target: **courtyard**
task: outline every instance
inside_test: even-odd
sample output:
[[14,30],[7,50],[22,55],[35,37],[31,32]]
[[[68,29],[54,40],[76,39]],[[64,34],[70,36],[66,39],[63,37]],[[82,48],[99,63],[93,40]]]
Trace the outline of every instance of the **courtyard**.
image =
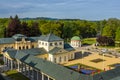
[[[92,52],[92,53],[86,56],[83,55],[81,59],[81,57],[68,62],[68,63],[62,65],[67,66],[68,66],[76,64],[83,64],[84,65],[93,67],[97,69],[104,70],[108,70],[113,68],[116,66],[109,66],[111,65],[120,63],[120,59],[119,58],[115,58],[115,56],[110,57],[108,56],[107,56],[103,55],[105,56],[98,54],[100,53],[94,52]],[[81,53],[77,53],[75,54],[79,54]]]

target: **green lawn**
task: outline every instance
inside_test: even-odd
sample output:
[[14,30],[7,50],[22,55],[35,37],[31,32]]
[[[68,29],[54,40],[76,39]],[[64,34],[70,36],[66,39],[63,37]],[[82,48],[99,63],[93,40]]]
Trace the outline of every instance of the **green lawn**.
[[84,46],[84,44],[91,45],[95,43],[96,43],[96,38],[84,38],[82,42],[83,44]]
[[29,80],[29,79],[20,73],[15,70],[11,70],[4,73],[13,80]]

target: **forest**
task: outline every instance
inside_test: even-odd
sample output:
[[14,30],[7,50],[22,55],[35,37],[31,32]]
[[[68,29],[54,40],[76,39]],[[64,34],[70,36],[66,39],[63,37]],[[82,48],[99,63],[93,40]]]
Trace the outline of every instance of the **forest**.
[[64,39],[66,40],[64,41],[68,41],[74,36],[80,36],[82,38],[88,38],[101,36],[105,36],[110,38],[116,41],[120,41],[120,20],[116,18],[110,18],[107,20],[92,21],[76,19],[59,19],[39,18],[23,19],[19,18],[17,15],[13,17],[11,15],[10,18],[0,18],[0,37],[10,37],[15,34],[23,34],[27,36],[38,36],[50,33],[51,32],[60,37]]

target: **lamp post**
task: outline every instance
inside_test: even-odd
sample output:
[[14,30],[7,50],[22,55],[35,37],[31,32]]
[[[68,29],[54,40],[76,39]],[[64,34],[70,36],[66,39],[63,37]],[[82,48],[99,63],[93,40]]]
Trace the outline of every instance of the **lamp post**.
[[82,65],[83,63],[83,59],[84,55],[83,57],[84,54],[84,50],[82,50]]
[[102,54],[103,56],[103,71],[104,69],[104,53]]

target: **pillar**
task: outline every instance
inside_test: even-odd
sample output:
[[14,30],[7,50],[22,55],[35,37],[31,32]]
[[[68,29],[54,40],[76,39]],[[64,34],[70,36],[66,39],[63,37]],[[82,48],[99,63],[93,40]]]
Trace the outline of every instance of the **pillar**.
[[18,70],[20,73],[20,64],[21,63],[17,62],[18,66]]
[[47,76],[48,78],[48,80],[50,80],[49,76]]
[[10,59],[11,63],[11,67],[10,65],[11,71],[13,68],[13,61],[11,60]]
[[28,77],[30,78],[31,77],[30,72],[30,66],[28,66]]
[[44,80],[44,74],[42,72],[42,80]]
[[39,80],[39,71],[37,71],[37,80]]

